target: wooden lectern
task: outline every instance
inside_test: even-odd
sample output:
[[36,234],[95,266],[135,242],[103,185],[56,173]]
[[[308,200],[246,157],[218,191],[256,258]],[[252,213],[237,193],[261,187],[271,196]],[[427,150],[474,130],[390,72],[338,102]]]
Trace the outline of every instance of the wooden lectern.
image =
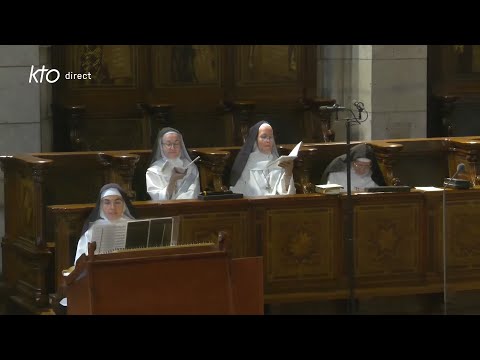
[[225,232],[219,232],[219,244],[196,244],[120,251],[108,254],[94,255],[95,243],[89,243],[89,256],[83,255],[78,259],[74,270],[65,279],[65,283],[68,301],[68,314],[141,314],[145,315],[154,314],[263,314],[263,264],[262,257],[241,258],[233,259],[226,253]]

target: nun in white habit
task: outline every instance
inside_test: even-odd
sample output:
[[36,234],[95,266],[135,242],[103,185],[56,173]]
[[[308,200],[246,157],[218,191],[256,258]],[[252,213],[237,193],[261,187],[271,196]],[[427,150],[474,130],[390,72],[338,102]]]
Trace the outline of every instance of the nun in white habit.
[[178,130],[169,127],[165,127],[159,131],[155,145],[152,151],[152,159],[149,167],[146,172],[146,181],[147,191],[152,200],[187,199],[196,199],[200,191],[199,171],[196,165],[192,164],[183,172],[186,166],[192,161],[185,146],[182,135]]
[[[375,157],[374,152],[370,145],[362,143],[354,146],[350,149],[351,159],[351,192],[363,192],[365,188],[383,186],[386,184],[383,176]],[[346,153],[334,159],[327,167],[322,176],[321,184],[337,184],[343,186],[342,192],[347,192],[347,172]]]
[[92,211],[88,218],[85,222],[82,230],[82,234],[78,242],[74,263],[76,263],[80,255],[88,253],[88,244],[92,239],[92,225],[104,223],[114,223],[131,220],[135,219],[135,211],[131,203],[126,194],[118,184],[105,184],[100,191],[96,206]]
[[294,184],[292,172],[293,168],[293,160],[285,161],[278,163],[278,166],[274,166],[267,168],[266,165],[279,157],[277,149],[275,144],[272,126],[265,121],[261,121],[250,128],[248,136],[245,142],[237,156],[232,167],[230,180],[231,190],[236,193],[241,193],[245,196],[257,196],[280,195],[295,194],[296,190]]

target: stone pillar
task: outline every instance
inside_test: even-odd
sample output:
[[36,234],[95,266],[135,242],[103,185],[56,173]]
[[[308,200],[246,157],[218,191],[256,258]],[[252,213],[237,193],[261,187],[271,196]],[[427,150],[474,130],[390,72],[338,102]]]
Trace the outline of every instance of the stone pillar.
[[[361,125],[352,127],[352,140],[363,140],[426,137],[427,112],[427,45],[338,45],[336,46],[319,46],[317,61],[319,77],[318,82],[319,86],[317,92],[319,96],[337,99],[338,104],[354,109],[353,100],[363,101],[370,117]],[[336,133],[336,141],[345,141],[345,125],[343,121],[333,123],[332,127]]]
[[[41,54],[46,55],[39,45],[0,45],[0,91],[0,134],[0,154],[11,154],[25,152],[41,152],[41,145],[42,93],[44,105],[48,102],[48,94],[41,90],[40,84],[29,84],[30,69],[33,64],[37,69],[42,63]],[[4,235],[4,173],[0,171],[0,240]],[[44,109],[46,115],[48,110]]]

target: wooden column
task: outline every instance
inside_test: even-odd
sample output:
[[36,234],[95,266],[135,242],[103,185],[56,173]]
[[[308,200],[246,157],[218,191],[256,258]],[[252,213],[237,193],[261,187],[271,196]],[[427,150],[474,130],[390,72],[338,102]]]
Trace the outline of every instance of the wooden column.
[[314,98],[312,99],[303,99],[302,101],[306,113],[304,118],[303,131],[303,138],[304,142],[309,142],[313,143],[322,142],[331,142],[335,141],[335,134],[333,130],[331,130],[331,119],[332,111],[326,110],[319,110],[320,106],[331,106],[336,103],[336,99],[330,99]]
[[231,102],[224,102],[225,120],[225,132],[226,146],[239,146],[243,145],[248,134],[248,130],[253,124],[254,120],[255,102],[251,101],[233,101]]
[[172,110],[175,105],[169,104],[156,104],[138,103],[137,107],[143,111],[144,122],[142,127],[144,136],[143,137],[143,147],[146,149],[150,149],[152,148],[159,130],[164,127],[171,126],[173,125],[172,114]]

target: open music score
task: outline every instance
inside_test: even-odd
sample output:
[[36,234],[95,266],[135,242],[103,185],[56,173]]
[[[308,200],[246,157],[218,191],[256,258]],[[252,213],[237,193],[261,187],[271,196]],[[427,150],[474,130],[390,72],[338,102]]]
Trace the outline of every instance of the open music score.
[[92,226],[92,242],[96,242],[95,254],[103,254],[123,250],[149,248],[162,247],[176,245],[178,236],[179,222],[179,217],[167,217],[163,218],[159,218],[136,220],[116,223],[102,224],[96,224]]

